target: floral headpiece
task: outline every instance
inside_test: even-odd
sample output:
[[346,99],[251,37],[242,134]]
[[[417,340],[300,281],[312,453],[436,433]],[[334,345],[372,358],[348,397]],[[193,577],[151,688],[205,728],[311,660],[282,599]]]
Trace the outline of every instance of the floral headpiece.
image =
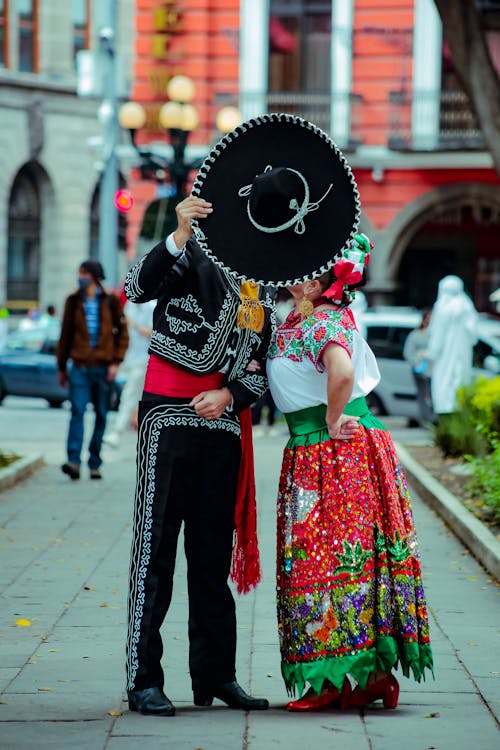
[[368,266],[373,245],[365,234],[358,233],[354,237],[343,250],[341,257],[333,266],[333,270],[336,279],[332,285],[324,292],[322,296],[337,304],[341,304],[346,291],[353,299],[353,293],[348,290],[348,287],[359,284],[363,278],[363,271]]

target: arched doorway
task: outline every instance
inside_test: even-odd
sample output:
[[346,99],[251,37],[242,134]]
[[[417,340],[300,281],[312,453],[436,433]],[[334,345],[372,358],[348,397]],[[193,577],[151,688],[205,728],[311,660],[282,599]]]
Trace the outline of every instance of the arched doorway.
[[10,192],[8,212],[7,280],[7,291],[8,307],[20,310],[34,308],[38,305],[40,270],[40,249],[42,225],[42,214],[40,192],[40,183],[37,172],[37,164],[27,164],[16,175]]
[[396,289],[394,295],[394,304],[423,307],[432,305],[436,298],[437,286],[440,279],[449,274],[455,274],[463,279],[466,289],[480,312],[495,313],[495,307],[489,300],[489,295],[500,286],[500,190],[495,186],[472,186],[460,196],[456,194],[457,188],[447,196],[445,191],[426,209],[414,217],[405,230],[407,240],[405,244],[400,240],[392,255],[391,264],[395,271]]

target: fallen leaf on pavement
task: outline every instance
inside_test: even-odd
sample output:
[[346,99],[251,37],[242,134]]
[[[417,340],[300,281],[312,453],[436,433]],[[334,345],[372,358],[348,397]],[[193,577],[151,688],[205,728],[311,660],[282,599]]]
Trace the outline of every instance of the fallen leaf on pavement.
[[114,717],[118,717],[122,715],[122,712],[117,710],[110,710],[106,713],[111,716]]
[[92,586],[90,586],[86,585],[82,587],[84,588],[82,589],[91,591],[96,590],[96,588]]
[[438,712],[432,712],[424,715],[424,718],[438,718],[440,717],[440,713]]
[[110,606],[106,603],[101,603],[99,606],[102,608],[106,608]]
[[49,692],[53,690],[51,687],[40,687],[39,686],[38,691]]
[[20,627],[26,627],[31,626],[31,621],[27,619],[18,619],[15,624]]
[[48,652],[51,653],[57,653],[61,651],[58,649],[49,649]]

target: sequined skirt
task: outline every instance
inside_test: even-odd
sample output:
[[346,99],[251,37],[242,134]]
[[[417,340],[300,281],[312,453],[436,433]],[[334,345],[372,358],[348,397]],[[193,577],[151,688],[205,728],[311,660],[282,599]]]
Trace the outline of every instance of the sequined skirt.
[[340,689],[347,674],[364,687],[369,675],[379,669],[387,671],[399,665],[405,675],[420,680],[426,668],[433,669],[427,615],[416,536],[407,484],[390,435],[383,427],[364,426],[374,423],[362,418],[356,437],[350,441],[331,441],[324,426],[325,407],[317,407],[293,414],[291,440],[285,449],[279,488],[277,526],[277,609],[283,676],[289,692],[302,691],[307,682],[319,693],[326,678]]

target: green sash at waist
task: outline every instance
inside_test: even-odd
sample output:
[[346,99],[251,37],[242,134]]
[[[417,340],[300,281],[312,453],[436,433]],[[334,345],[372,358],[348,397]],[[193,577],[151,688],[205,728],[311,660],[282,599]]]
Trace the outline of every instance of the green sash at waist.
[[[326,405],[319,405],[284,414],[290,433],[290,438],[285,448],[292,448],[313,445],[330,439],[326,425]],[[349,402],[344,409],[343,413],[352,416],[357,416],[361,425],[367,429],[372,428],[385,430],[383,423],[371,414],[365,398],[361,397]]]

